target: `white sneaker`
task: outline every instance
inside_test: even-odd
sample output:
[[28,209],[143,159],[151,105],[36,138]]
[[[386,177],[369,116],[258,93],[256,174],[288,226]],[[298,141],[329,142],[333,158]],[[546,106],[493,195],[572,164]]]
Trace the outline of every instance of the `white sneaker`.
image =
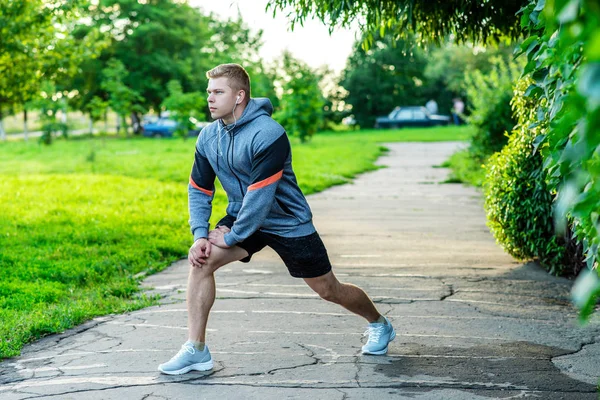
[[368,334],[368,341],[362,348],[362,354],[381,355],[386,354],[388,350],[388,345],[396,336],[395,330],[388,319],[384,317],[387,323],[370,323],[367,328],[364,334],[366,337]]
[[178,353],[167,362],[159,365],[158,370],[164,374],[173,375],[177,375],[184,374],[192,370],[201,371],[207,371],[213,369],[213,362],[208,348],[206,345],[203,351],[198,351],[190,341],[184,343]]

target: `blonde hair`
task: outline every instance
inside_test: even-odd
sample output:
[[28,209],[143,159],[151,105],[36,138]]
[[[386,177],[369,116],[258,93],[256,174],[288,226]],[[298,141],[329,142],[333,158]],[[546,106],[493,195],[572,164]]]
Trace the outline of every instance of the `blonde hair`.
[[213,79],[223,77],[228,78],[229,85],[234,91],[243,90],[245,91],[245,97],[246,101],[250,99],[250,79],[246,70],[239,64],[230,63],[228,64],[221,64],[210,70],[206,73],[207,79]]

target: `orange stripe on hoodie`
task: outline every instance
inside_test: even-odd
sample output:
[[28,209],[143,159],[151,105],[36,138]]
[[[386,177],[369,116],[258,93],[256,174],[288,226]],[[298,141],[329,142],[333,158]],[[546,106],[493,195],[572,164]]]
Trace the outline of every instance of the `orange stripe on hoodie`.
[[191,177],[190,176],[189,182],[194,188],[200,191],[209,196],[212,196],[214,192],[200,187],[195,183]]
[[268,178],[253,184],[248,187],[248,191],[256,190],[267,186],[281,179],[281,178],[283,174],[283,170],[282,170]]

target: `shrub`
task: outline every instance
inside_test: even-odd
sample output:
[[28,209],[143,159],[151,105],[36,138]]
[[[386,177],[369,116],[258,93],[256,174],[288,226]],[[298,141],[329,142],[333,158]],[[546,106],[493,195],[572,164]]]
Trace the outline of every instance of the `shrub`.
[[552,213],[552,205],[554,197],[546,185],[546,176],[541,155],[534,146],[534,140],[541,130],[545,129],[543,125],[531,126],[536,117],[534,108],[531,103],[536,100],[522,96],[530,81],[523,78],[516,88],[512,103],[518,123],[509,137],[507,145],[498,153],[491,156],[486,167],[487,173],[484,185],[485,205],[489,226],[497,241],[511,255],[520,260],[538,259],[550,272],[558,275],[564,273],[563,261],[565,254],[564,240],[558,238],[554,233]]
[[516,122],[513,117],[510,103],[513,93],[513,85],[520,75],[521,63],[514,61],[505,62],[502,58],[498,57],[493,60],[494,68],[488,74],[478,70],[465,76],[465,82],[467,97],[471,114],[466,120],[477,129],[471,141],[470,153],[481,162],[490,155],[502,149],[507,141],[506,132],[511,132]]

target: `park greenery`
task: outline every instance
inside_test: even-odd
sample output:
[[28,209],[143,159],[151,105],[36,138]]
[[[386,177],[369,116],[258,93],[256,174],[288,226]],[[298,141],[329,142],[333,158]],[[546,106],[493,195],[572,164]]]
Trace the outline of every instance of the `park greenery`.
[[[73,139],[65,140],[61,138],[48,147],[26,142],[10,142],[0,146],[0,227],[0,300],[0,357],[16,356],[24,344],[46,334],[59,332],[99,315],[127,311],[154,304],[155,300],[139,293],[139,282],[144,276],[161,270],[186,255],[191,239],[187,222],[187,184],[194,151],[194,140],[154,140],[139,138],[122,139],[114,138]],[[349,182],[356,174],[377,168],[373,163],[384,150],[379,143],[401,140],[414,141],[466,140],[470,134],[468,127],[445,127],[426,130],[406,130],[400,135],[396,132],[319,133],[308,143],[300,145],[299,138],[292,141],[294,167],[301,189],[308,194],[323,190],[330,186]],[[212,216],[212,225],[224,214],[227,200],[223,190],[218,186]]]
[[[205,71],[223,62],[241,62],[252,76],[252,97],[270,97],[277,117],[293,138],[294,163],[302,189],[308,194],[347,181],[357,173],[375,168],[373,162],[383,150],[378,143],[399,140],[397,132],[368,131],[375,119],[399,105],[421,105],[434,98],[443,114],[450,112],[453,97],[466,98],[468,127],[402,132],[402,140],[470,140],[470,146],[450,158],[453,178],[483,187],[490,230],[508,253],[521,260],[536,259],[552,273],[573,276],[583,269],[589,270],[575,295],[584,317],[593,312],[600,290],[597,265],[600,248],[600,25],[600,6],[593,0],[446,1],[344,0],[270,0],[268,11],[289,14],[292,27],[316,16],[331,28],[359,23],[362,34],[339,77],[325,69],[315,70],[286,53],[271,64],[259,59],[262,32],[251,30],[240,18],[223,20],[178,0],[34,0],[0,3],[0,138],[6,139],[5,117],[18,115],[27,134],[31,115],[38,115],[42,144],[3,142],[0,147],[0,233],[0,319],[0,357],[17,354],[22,345],[42,335],[60,331],[98,315],[143,307],[156,300],[139,294],[138,283],[144,275],[158,271],[185,254],[189,240],[186,223],[185,186],[190,165],[191,140],[145,141],[140,139],[142,116],[166,112],[181,124],[183,137],[191,118],[207,121]],[[70,122],[63,120],[68,110],[85,113],[92,123],[105,120],[101,138],[80,140],[69,136]],[[109,117],[114,118],[123,139],[106,135]],[[219,190],[212,219],[218,218],[227,200]],[[355,132],[339,123],[350,116],[362,130]],[[350,132],[323,134],[324,126]]]

